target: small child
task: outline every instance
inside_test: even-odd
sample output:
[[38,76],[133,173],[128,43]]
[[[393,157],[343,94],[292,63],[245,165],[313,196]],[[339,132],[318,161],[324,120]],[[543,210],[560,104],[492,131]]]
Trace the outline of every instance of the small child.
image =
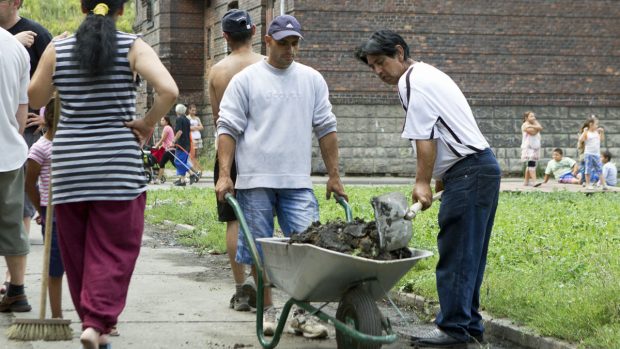
[[579,182],[579,176],[577,172],[578,168],[578,165],[576,161],[568,157],[563,157],[563,150],[560,148],[554,148],[552,155],[552,159],[548,163],[545,172],[544,181],[534,186],[538,186],[547,183],[552,174],[559,183],[578,184]]
[[607,150],[601,153],[601,157],[603,165],[602,173],[600,181],[602,185],[603,190],[607,190],[607,186],[617,186],[617,175],[618,171],[616,165],[611,162],[612,156],[610,152]]
[[[45,108],[45,112],[44,117],[47,130],[43,136],[38,141],[34,143],[29,152],[27,163],[26,181],[25,185],[26,191],[31,201],[35,207],[39,215],[36,219],[37,223],[41,224],[43,235],[45,231],[46,224],[52,224],[51,249],[49,275],[49,283],[48,288],[52,318],[63,318],[61,305],[62,293],[62,281],[64,270],[59,248],[55,220],[54,218],[51,222],[46,222],[46,212],[48,205],[48,193],[51,175],[51,166],[52,144],[54,132],[54,100],[51,100]],[[40,183],[37,189],[37,179]]]
[[603,186],[606,185],[604,178],[600,177],[602,170],[602,165],[600,155],[600,145],[601,141],[604,141],[604,129],[599,126],[598,118],[592,116],[586,121],[587,127],[583,128],[579,141],[584,143],[584,161],[585,183],[588,189],[593,189],[591,182],[593,176],[595,175],[599,177]]
[[524,186],[528,186],[530,178],[533,182],[533,185],[536,185],[536,163],[539,159],[541,144],[541,137],[540,132],[543,128],[537,120],[534,113],[530,111],[523,113],[523,123],[521,127],[522,133],[522,142],[521,147],[522,151],[521,160],[526,163],[526,168],[524,174]]

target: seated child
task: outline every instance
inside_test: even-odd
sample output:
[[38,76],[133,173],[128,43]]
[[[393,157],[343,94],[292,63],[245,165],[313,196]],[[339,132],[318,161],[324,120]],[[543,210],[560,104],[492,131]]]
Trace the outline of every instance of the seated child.
[[545,172],[544,181],[541,183],[547,183],[549,179],[551,173],[559,183],[579,184],[578,166],[575,160],[568,157],[563,157],[563,151],[559,148],[554,148],[552,155],[552,159],[548,163]]
[[601,178],[602,178],[601,182],[603,183],[603,190],[607,190],[607,186],[617,186],[617,173],[618,173],[616,165],[610,161],[612,157],[611,153],[609,151],[605,151],[601,153],[601,158],[603,165]]

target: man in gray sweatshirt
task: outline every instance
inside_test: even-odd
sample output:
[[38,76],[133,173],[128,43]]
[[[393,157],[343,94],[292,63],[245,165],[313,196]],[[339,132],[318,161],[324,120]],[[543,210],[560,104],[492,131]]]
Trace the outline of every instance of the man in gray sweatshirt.
[[[327,84],[319,72],[294,61],[302,37],[301,26],[293,16],[283,15],[275,18],[269,26],[265,41],[270,48],[267,59],[251,65],[234,76],[227,87],[221,102],[217,123],[220,176],[216,186],[217,199],[223,202],[225,194],[234,191],[254,238],[273,237],[274,226],[273,213],[277,214],[278,222],[285,235],[302,232],[313,222],[319,219],[318,204],[312,189],[311,170],[312,132],[317,138],[329,177],[326,187],[326,200],[334,193],[347,198],[338,171],[338,143],[336,129],[336,119],[332,111]],[[272,304],[270,288],[265,288],[263,328],[265,335],[273,335],[276,323],[276,312]],[[239,238],[236,259],[239,263],[252,264],[251,255],[243,238]],[[293,320],[292,327],[308,337],[322,337],[328,335],[325,328],[307,330]],[[237,180],[234,186],[230,177],[233,155],[237,162]],[[262,257],[262,251],[258,243],[257,247]]]

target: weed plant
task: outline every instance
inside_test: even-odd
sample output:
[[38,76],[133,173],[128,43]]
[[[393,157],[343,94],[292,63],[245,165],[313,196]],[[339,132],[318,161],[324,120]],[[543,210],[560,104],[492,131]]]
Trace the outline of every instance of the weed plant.
[[[620,348],[620,197],[613,193],[586,195],[582,193],[556,192],[552,193],[501,193],[488,255],[487,269],[481,291],[482,308],[495,316],[510,318],[535,330],[542,335],[564,339],[589,348]],[[147,216],[149,222],[158,223],[165,220],[192,225],[195,229],[177,236],[181,242],[202,252],[225,253],[225,224],[218,222],[213,189],[186,188],[182,190],[162,190],[149,192]],[[414,234],[410,246],[432,251],[434,256],[420,262],[403,278],[398,286],[404,290],[418,294],[433,300],[437,300],[434,270],[437,260],[436,236],[438,231],[437,218],[438,205],[433,205],[430,209],[417,216],[413,224]],[[397,187],[349,186],[347,190],[354,216],[373,221],[374,214],[369,201],[373,196],[392,191],[400,191],[410,197],[411,187]],[[326,201],[324,197],[324,186],[315,186],[315,192],[320,205],[322,222],[344,218],[344,211],[334,200]]]

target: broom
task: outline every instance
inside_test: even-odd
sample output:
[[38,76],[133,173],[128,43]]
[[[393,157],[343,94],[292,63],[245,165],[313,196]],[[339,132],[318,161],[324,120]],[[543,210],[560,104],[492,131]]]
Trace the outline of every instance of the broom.
[[[42,274],[39,319],[14,319],[13,323],[7,331],[7,337],[14,340],[31,341],[39,340],[50,341],[54,341],[71,340],[73,336],[70,326],[71,321],[62,319],[45,319],[46,313],[46,306],[49,275],[49,269],[51,249],[51,242],[53,219],[52,190],[52,184],[50,178],[48,197],[48,207],[46,213],[46,221],[44,243],[43,270]],[[54,103],[54,130],[57,123],[60,110],[59,99],[57,93]]]

